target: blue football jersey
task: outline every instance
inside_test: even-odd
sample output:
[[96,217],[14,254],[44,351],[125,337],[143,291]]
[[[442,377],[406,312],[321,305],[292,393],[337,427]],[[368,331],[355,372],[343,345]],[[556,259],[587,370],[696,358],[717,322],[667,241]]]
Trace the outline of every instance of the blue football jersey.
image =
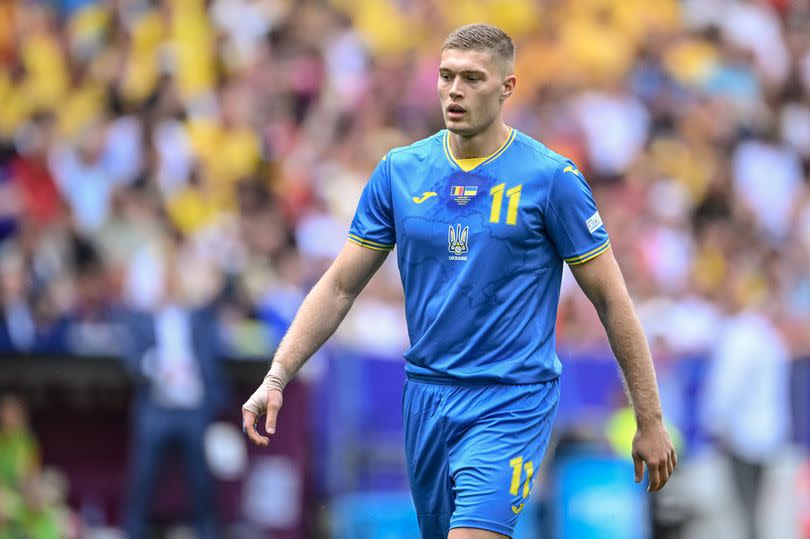
[[413,379],[445,383],[492,383],[523,384],[543,382],[558,377],[562,367],[556,354],[555,327],[563,264],[582,264],[608,250],[610,242],[585,179],[573,163],[513,128],[503,146],[486,159],[456,160],[450,148],[448,130],[408,146],[391,150],[376,167],[363,192],[349,232],[349,240],[370,249],[391,250],[396,244],[398,264],[404,291],[410,347],[405,353],[407,375]]

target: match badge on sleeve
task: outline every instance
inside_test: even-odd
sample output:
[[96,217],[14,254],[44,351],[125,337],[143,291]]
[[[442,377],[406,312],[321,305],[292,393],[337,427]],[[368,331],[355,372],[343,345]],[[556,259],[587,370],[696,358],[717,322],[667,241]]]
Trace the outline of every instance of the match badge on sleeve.
[[603,223],[598,211],[591,216],[591,217],[586,220],[586,224],[590,233],[592,233],[596,230],[603,225]]

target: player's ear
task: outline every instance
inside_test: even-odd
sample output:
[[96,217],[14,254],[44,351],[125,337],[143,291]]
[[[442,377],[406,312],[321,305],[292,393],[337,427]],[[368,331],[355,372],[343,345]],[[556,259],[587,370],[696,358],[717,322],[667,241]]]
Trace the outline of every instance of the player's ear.
[[502,83],[501,102],[505,101],[505,100],[511,96],[513,92],[516,85],[516,76],[513,74],[508,74],[504,79]]

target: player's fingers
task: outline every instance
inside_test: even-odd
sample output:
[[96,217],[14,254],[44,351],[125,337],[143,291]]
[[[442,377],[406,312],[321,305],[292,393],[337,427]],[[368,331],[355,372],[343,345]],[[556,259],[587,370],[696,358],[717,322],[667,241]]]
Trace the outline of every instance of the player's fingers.
[[636,452],[632,452],[632,456],[634,464],[634,470],[635,474],[634,479],[636,483],[642,482],[643,474],[643,461],[640,456]]
[[669,465],[668,460],[666,457],[659,465],[659,484],[657,490],[661,490],[667,482],[669,478]]
[[675,465],[672,456],[672,454],[670,454],[667,459],[667,467],[668,477],[671,476],[674,470]]
[[283,400],[281,391],[272,389],[268,391],[267,402],[267,407],[265,427],[266,432],[271,435],[275,433],[278,413],[282,405]]
[[673,448],[671,452],[671,457],[673,464],[673,470],[676,466],[677,467],[678,462],[677,453],[674,448]]
[[256,414],[243,408],[242,413],[242,425],[243,431],[255,445],[263,447],[269,445],[269,438],[262,436],[256,431],[255,426],[257,418]]
[[647,461],[648,481],[648,487],[647,492],[653,492],[658,490],[659,480],[659,475],[658,462],[653,462]]

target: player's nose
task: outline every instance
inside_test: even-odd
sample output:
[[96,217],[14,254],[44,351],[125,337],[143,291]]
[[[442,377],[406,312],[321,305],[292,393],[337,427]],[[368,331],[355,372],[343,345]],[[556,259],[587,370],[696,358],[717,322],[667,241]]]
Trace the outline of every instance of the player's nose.
[[461,92],[459,78],[457,76],[454,80],[449,90],[449,96],[454,99],[464,96],[462,90]]

